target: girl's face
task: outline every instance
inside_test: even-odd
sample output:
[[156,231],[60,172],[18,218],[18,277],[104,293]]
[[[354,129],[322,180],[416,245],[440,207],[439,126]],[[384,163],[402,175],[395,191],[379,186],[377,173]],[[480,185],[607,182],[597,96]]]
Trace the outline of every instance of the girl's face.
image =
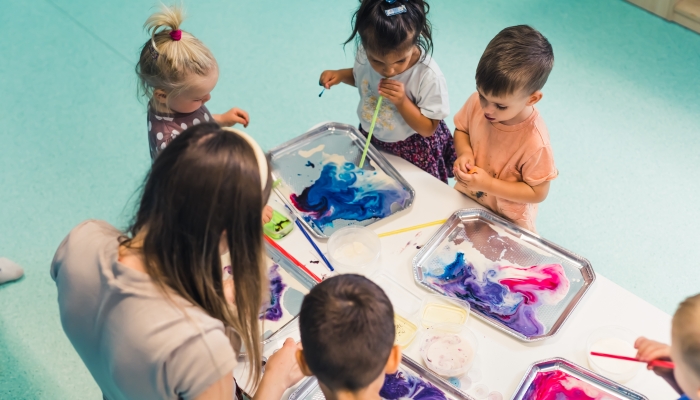
[[204,105],[211,97],[210,93],[214,88],[218,80],[218,69],[215,69],[205,76],[192,74],[185,78],[185,88],[176,94],[170,96],[162,90],[158,89],[154,91],[154,98],[165,107],[174,112],[181,113],[192,113]]
[[395,51],[382,55],[376,54],[368,50],[366,50],[367,57],[370,64],[375,71],[386,78],[391,78],[402,73],[417,63],[420,53],[418,46],[408,46],[408,50],[400,51]]

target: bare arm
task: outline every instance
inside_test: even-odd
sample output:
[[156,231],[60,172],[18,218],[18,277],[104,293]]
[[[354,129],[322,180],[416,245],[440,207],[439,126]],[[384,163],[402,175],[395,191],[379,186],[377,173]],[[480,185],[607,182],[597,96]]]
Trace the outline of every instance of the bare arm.
[[475,157],[471,146],[470,137],[468,132],[456,129],[454,135],[454,140],[457,157],[454,167],[464,173],[468,173],[467,165],[475,165]]
[[379,87],[379,93],[396,106],[397,110],[408,125],[419,134],[424,137],[429,137],[434,134],[440,121],[431,119],[423,115],[417,105],[405,95],[405,89],[403,83],[399,81],[388,79],[381,79]]
[[328,89],[340,83],[343,83],[355,87],[355,81],[352,68],[346,68],[348,69],[332,70],[327,70],[323,72],[319,80],[319,84],[325,88]]

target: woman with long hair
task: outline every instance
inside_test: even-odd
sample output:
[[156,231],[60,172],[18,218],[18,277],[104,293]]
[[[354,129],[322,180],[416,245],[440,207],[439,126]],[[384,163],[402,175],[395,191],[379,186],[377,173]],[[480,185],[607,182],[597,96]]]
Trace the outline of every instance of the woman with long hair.
[[[290,339],[266,364],[266,373],[262,376],[262,354],[259,315],[267,285],[264,257],[262,213],[272,187],[267,159],[257,143],[244,133],[212,124],[199,124],[186,130],[156,157],[143,187],[140,205],[130,228],[124,234],[104,221],[85,221],[72,230],[59,247],[52,264],[51,274],[57,285],[61,320],[65,332],[107,399],[232,399],[235,388],[232,373],[243,345],[247,357],[249,380],[256,391],[255,399],[279,399],[285,390],[302,378],[293,356],[297,345]],[[231,252],[233,285],[223,285],[221,255]]]

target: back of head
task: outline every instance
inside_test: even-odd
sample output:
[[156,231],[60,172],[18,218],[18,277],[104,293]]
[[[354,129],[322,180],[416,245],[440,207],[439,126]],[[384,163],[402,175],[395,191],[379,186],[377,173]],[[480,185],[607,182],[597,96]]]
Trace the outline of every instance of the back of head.
[[308,366],[321,383],[333,391],[344,390],[355,392],[368,386],[383,373],[394,343],[395,333],[392,304],[381,288],[363,276],[348,274],[329,278],[313,288],[304,299],[299,318],[300,330],[304,356]]
[[478,63],[476,74],[476,86],[485,93],[495,96],[503,96],[512,94],[522,89],[529,95],[543,88],[554,65],[554,58],[552,46],[546,38],[538,31],[526,25],[520,25],[504,29],[491,40]]
[[[225,327],[234,329],[241,337],[254,366],[259,366],[262,350],[259,345],[260,331],[258,317],[266,284],[263,258],[262,211],[271,190],[267,161],[259,147],[250,139],[214,124],[203,123],[184,130],[155,160],[143,186],[140,204],[129,232],[131,239],[146,232],[141,249],[147,273],[166,295],[173,292],[223,322]],[[236,309],[229,306],[225,299],[219,245],[224,231],[231,256]],[[140,245],[127,238],[123,244],[130,247]],[[253,374],[261,370],[253,368]]]
[[169,93],[176,93],[185,87],[185,78],[191,74],[205,76],[218,68],[216,61],[209,49],[200,41],[189,33],[181,30],[180,26],[184,19],[184,11],[179,7],[162,5],[160,10],[149,17],[144,25],[151,37],[142,47],[136,69],[139,80],[139,94],[151,100],[154,89],[161,89]]
[[700,381],[700,294],[688,298],[680,304],[673,317],[672,325],[674,345],[678,345],[681,353],[685,362],[692,370],[693,375]]
[[[354,40],[364,48],[376,54],[384,55],[391,52],[407,50],[406,46],[416,45],[422,48],[426,54],[431,53],[433,45],[431,25],[427,17],[430,8],[428,3],[423,0],[396,0],[392,1],[382,0],[360,0],[361,5],[354,15],[353,20],[353,32],[344,44],[346,44]],[[387,16],[387,11],[405,6],[405,12]]]

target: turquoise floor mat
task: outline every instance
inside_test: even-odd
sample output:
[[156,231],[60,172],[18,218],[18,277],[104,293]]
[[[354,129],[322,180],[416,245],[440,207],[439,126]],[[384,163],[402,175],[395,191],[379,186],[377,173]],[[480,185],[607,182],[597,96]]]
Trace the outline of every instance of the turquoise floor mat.
[[[596,270],[670,314],[681,299],[700,290],[695,260],[700,259],[699,236],[693,226],[699,219],[700,185],[693,171],[700,162],[700,49],[700,36],[655,17],[624,2],[615,0],[559,1],[493,1],[433,0],[432,19],[435,29],[435,58],[447,76],[453,115],[474,89],[473,71],[486,44],[504,26],[528,22],[543,32],[555,46],[556,63],[540,107],[549,127],[560,174],[540,212],[538,227],[542,235],[589,258]],[[0,103],[5,127],[0,133],[0,254],[23,264],[27,276],[17,283],[0,286],[0,399],[99,399],[99,391],[62,332],[48,267],[55,248],[71,227],[88,218],[101,218],[123,227],[131,209],[128,205],[149,164],[143,106],[136,100],[133,68],[139,47],[145,39],[141,26],[155,3],[132,0],[113,3],[61,0],[28,2],[5,0],[0,3]],[[357,93],[353,88],[335,87],[319,99],[317,81],[322,69],[351,67],[354,48],[340,46],[349,33],[349,16],[357,3],[353,0],[335,1],[256,2],[205,0],[186,3],[190,17],[182,28],[193,32],[213,50],[221,66],[220,80],[209,106],[213,113],[236,105],[251,113],[250,131],[266,149],[297,135],[318,122],[330,120],[356,124]]]

